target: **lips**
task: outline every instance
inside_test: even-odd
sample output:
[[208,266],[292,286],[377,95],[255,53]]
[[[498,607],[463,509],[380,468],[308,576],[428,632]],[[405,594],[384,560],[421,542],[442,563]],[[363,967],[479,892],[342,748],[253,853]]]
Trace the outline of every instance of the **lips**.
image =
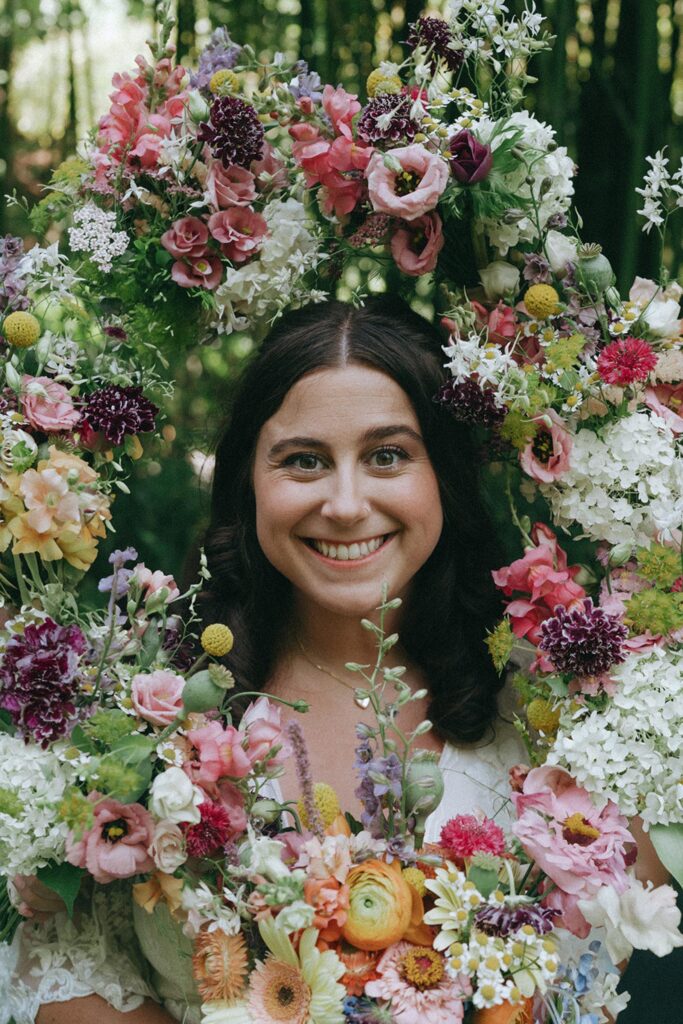
[[333,543],[309,537],[306,542],[312,549],[327,558],[339,561],[355,561],[369,556],[381,548],[392,534],[385,534],[366,540],[348,543]]

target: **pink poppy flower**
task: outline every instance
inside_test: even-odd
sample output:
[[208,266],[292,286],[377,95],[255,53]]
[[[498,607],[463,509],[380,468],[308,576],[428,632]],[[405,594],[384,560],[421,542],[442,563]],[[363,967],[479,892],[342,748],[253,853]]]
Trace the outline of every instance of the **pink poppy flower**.
[[511,828],[527,853],[558,888],[544,901],[562,912],[558,923],[583,938],[588,934],[590,927],[578,908],[578,899],[591,899],[604,885],[611,885],[620,893],[628,887],[627,867],[632,861],[633,838],[628,829],[628,823],[611,800],[601,809],[596,808],[588,792],[577,784],[568,772],[561,768],[547,765],[530,771],[525,780],[521,793],[511,793],[518,819]]
[[199,783],[214,782],[224,777],[242,778],[248,774],[253,764],[244,748],[245,735],[233,726],[223,726],[219,721],[214,721],[196,730],[192,730],[187,733],[189,740],[197,750],[199,755],[199,764],[191,776]]
[[648,386],[645,391],[644,400],[645,404],[665,421],[676,436],[683,434],[683,418],[681,414],[683,403],[683,383],[674,384],[666,383],[659,383],[653,386]]
[[549,417],[552,423],[550,428],[544,420],[537,420],[538,430],[532,442],[525,447],[519,457],[521,467],[533,479],[542,483],[552,483],[564,474],[570,467],[570,455],[573,445],[572,437],[566,429],[562,421],[554,410],[548,410],[543,416]]
[[268,232],[268,225],[264,218],[250,209],[238,206],[213,214],[209,217],[208,224],[212,237],[220,243],[223,254],[234,263],[243,263],[258,252],[264,238]]
[[370,200],[374,210],[395,217],[411,221],[434,209],[449,180],[448,165],[442,158],[432,153],[421,144],[415,144],[391,150],[391,157],[401,165],[401,172],[395,172],[385,165],[385,153],[375,152],[370,161],[366,172]]
[[292,753],[291,745],[283,732],[281,709],[263,696],[248,706],[240,722],[240,730],[243,736],[246,734],[246,750],[251,764],[261,761],[270,753],[275,746],[281,747],[275,758],[271,760],[270,764],[283,764]]
[[323,88],[322,105],[324,110],[330,119],[335,135],[345,135],[348,139],[352,139],[352,118],[361,110],[361,105],[355,94],[347,93],[341,86],[336,88],[328,84]]
[[188,288],[193,287],[200,287],[210,290],[216,289],[221,280],[223,270],[221,260],[217,257],[209,257],[201,256],[188,261],[178,261],[173,264],[171,270],[171,278],[182,287]]
[[209,236],[207,225],[199,217],[189,216],[175,221],[171,228],[161,235],[161,244],[178,260],[186,259],[193,260],[205,255]]
[[136,711],[143,719],[156,725],[165,726],[170,725],[178,716],[183,708],[182,695],[185,684],[184,678],[164,668],[150,673],[139,673],[134,676],[131,683],[131,700]]
[[109,798],[103,798],[98,792],[91,792],[87,799],[93,804],[94,824],[76,841],[71,833],[66,841],[67,861],[74,866],[86,869],[98,883],[103,884],[153,870],[154,862],[148,851],[154,836],[154,822],[148,811],[138,803],[124,804]]
[[76,425],[81,417],[81,413],[75,409],[71,398],[66,388],[48,377],[32,377],[25,374],[22,378],[22,403],[25,416],[31,426],[46,433],[53,433],[70,429]]
[[436,266],[439,254],[444,244],[441,219],[436,211],[419,217],[397,229],[391,239],[391,253],[399,269],[411,276],[418,276],[431,272]]
[[211,160],[209,166],[205,187],[210,204],[219,209],[249,205],[256,197],[255,175],[247,169],[234,164],[225,169],[221,161]]

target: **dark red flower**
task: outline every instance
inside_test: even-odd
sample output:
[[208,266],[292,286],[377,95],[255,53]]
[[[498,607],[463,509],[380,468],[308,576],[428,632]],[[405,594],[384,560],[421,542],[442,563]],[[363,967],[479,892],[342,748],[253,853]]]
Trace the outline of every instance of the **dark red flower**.
[[433,71],[436,70],[438,58],[442,58],[450,71],[457,71],[463,63],[464,55],[462,51],[452,47],[454,40],[450,27],[445,20],[434,17],[420,17],[410,28],[407,44],[411,49],[421,45],[428,53],[428,58]]
[[580,676],[596,676],[608,671],[612,666],[625,660],[624,644],[628,636],[628,629],[617,617],[609,614],[599,607],[594,607],[591,598],[585,598],[579,608],[569,611],[561,604],[554,609],[554,616],[541,623],[539,649],[548,656],[556,670]]
[[[388,141],[395,142],[404,141],[412,142],[416,133],[421,129],[419,123],[411,118],[411,102],[407,96],[398,94],[379,95],[366,105],[358,121],[357,132],[359,138],[369,143],[376,143],[380,141]],[[391,115],[387,125],[381,127],[379,119]]]
[[453,176],[460,182],[464,184],[474,184],[483,180],[487,177],[492,167],[493,159],[491,148],[477,140],[473,134],[466,129],[460,131],[449,140],[449,149],[452,155],[449,162]]
[[599,355],[597,366],[598,372],[604,382],[611,385],[624,386],[637,382],[645,381],[657,364],[657,355],[649,344],[643,340],[629,336],[624,339],[620,339],[606,346]]
[[221,160],[225,168],[234,165],[249,168],[252,161],[262,159],[264,144],[264,128],[254,107],[237,97],[225,96],[216,98],[211,107],[210,121],[201,123],[197,133],[198,141],[209,143],[213,156]]
[[224,848],[232,832],[229,812],[221,805],[208,800],[199,805],[201,819],[199,823],[187,827],[185,834],[187,850],[190,857],[203,858]]
[[87,396],[84,401],[84,425],[93,431],[101,433],[111,444],[120,445],[126,435],[134,435],[155,430],[155,417],[160,409],[142,394],[142,388],[138,386],[123,387],[116,385],[108,385]]
[[505,854],[505,835],[502,829],[492,820],[485,817],[481,819],[473,815],[458,815],[451,819],[442,827],[440,837],[440,845],[446,849],[454,857],[459,859],[472,856],[477,853],[484,853],[497,856]]
[[498,406],[493,391],[489,388],[482,388],[478,382],[468,379],[458,383],[451,379],[441,386],[434,400],[438,403],[448,407],[455,419],[468,423],[481,425],[488,428],[492,428],[500,425],[507,414],[507,408]]

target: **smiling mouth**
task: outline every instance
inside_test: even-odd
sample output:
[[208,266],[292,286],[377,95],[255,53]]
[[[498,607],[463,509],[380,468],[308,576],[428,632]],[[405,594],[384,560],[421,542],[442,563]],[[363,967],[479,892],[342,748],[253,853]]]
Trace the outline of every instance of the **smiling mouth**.
[[306,538],[305,543],[313,550],[327,558],[339,561],[354,561],[365,558],[379,550],[395,534],[391,533],[383,535],[363,541],[346,544],[341,543],[335,544],[312,538]]

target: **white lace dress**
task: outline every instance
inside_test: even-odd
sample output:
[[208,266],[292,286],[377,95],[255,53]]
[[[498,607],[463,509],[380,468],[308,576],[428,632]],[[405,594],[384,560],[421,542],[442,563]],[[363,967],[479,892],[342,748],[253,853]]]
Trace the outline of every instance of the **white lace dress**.
[[[0,946],[0,1024],[33,1024],[39,1005],[97,993],[122,1012],[139,1007],[146,996],[157,996],[176,1019],[191,1024],[199,1020],[197,996],[193,989],[189,943],[170,919],[165,907],[159,905],[153,916],[141,910],[114,887],[106,887],[97,893],[92,917],[83,917],[77,926],[63,914],[56,915],[48,925],[22,924],[11,947]],[[467,747],[445,746],[440,759],[445,783],[444,799],[436,812],[427,820],[426,841],[437,841],[442,824],[455,815],[479,809],[505,827],[509,820],[508,769],[525,758],[525,751],[513,726],[499,720],[492,740]],[[137,948],[139,942],[152,975],[147,982]],[[136,937],[131,933],[134,918]]]

